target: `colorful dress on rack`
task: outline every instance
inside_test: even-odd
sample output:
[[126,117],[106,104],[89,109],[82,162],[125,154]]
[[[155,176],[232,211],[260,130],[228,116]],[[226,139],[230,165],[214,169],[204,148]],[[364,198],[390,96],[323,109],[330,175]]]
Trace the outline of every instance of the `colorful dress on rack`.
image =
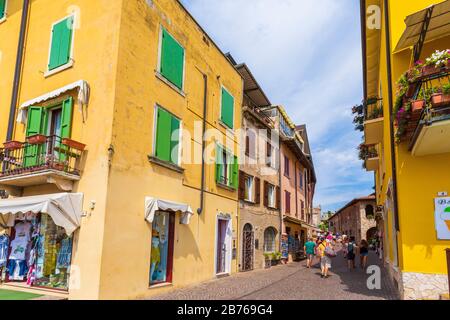
[[0,237],[0,268],[5,266],[6,265],[8,252],[9,246],[9,238],[7,235],[3,235],[1,236]]

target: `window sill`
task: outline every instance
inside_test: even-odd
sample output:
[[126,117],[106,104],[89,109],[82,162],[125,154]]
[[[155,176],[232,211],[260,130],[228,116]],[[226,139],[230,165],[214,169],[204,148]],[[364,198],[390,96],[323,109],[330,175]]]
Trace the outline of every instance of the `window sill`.
[[72,59],[70,62],[64,65],[52,70],[48,71],[44,73],[44,77],[46,78],[63,71],[67,69],[72,68],[74,64],[74,62]]
[[153,156],[150,156],[149,154],[148,158],[149,162],[166,168],[181,174],[184,173],[185,169],[179,166],[169,162],[161,160]]
[[218,184],[217,182],[217,186],[219,186],[221,188],[225,189],[229,191],[235,192],[236,190],[236,189],[232,187],[225,184],[219,182]]
[[219,124],[223,127],[229,132],[233,134],[234,134],[234,128],[229,127],[228,125],[224,123],[220,118],[219,120]]
[[257,203],[253,201],[249,200],[243,199],[243,202],[249,205],[257,205]]
[[6,21],[7,19],[7,18],[5,15],[4,17],[0,19],[0,24]]
[[160,284],[150,285],[149,289],[155,289],[167,287],[171,287],[174,285],[171,283],[162,283]]
[[171,82],[159,72],[155,70],[155,74],[156,78],[157,78],[161,81],[167,85],[179,94],[184,98],[186,98],[186,95],[184,91],[180,89]]

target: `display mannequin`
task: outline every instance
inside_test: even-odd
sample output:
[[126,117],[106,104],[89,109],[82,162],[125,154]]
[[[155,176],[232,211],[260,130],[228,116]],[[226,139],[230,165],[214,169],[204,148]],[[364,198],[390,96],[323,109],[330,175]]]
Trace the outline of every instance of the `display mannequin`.
[[159,245],[160,245],[159,237],[157,236],[152,238],[151,263],[151,281],[153,281],[157,279],[156,275],[155,277],[155,272],[157,267],[161,261],[161,256],[160,249]]

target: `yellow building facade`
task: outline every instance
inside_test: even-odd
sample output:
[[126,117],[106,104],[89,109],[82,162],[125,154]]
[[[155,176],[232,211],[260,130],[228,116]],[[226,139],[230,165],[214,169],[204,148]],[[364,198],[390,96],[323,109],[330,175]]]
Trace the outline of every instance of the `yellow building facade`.
[[[238,271],[238,206],[237,183],[239,140],[235,130],[240,128],[243,91],[243,79],[232,64],[178,1],[55,1],[40,0],[29,3],[18,98],[15,106],[13,131],[8,132],[15,65],[24,1],[7,0],[6,19],[0,23],[1,44],[0,91],[8,93],[0,98],[0,134],[4,138],[10,134],[12,142],[2,150],[3,169],[0,178],[0,189],[6,190],[9,198],[0,201],[0,212],[17,223],[28,223],[27,218],[18,219],[16,213],[31,202],[62,202],[66,194],[81,196],[82,202],[69,208],[83,208],[73,213],[79,221],[60,222],[53,211],[35,212],[41,220],[40,235],[47,241],[42,218],[51,215],[59,233],[55,246],[56,274],[65,261],[61,252],[69,240],[59,228],[69,225],[77,227],[71,235],[71,252],[66,289],[69,299],[125,299],[156,295],[170,290]],[[56,275],[46,273],[48,256],[45,256],[42,287],[60,289]],[[4,225],[12,241],[14,226]],[[10,281],[5,285],[14,287],[18,281]],[[207,160],[202,163],[202,150]],[[207,139],[202,139],[205,129]]]
[[[367,170],[375,172],[378,211],[384,215],[384,251],[385,261],[403,299],[436,299],[441,294],[448,292],[447,262],[445,249],[450,247],[450,229],[446,229],[444,223],[445,213],[439,211],[440,204],[447,203],[450,190],[450,172],[447,167],[450,162],[450,150],[445,142],[450,139],[449,123],[445,106],[435,104],[433,98],[424,90],[435,86],[434,93],[442,92],[437,86],[445,86],[448,67],[443,66],[434,74],[430,74],[427,59],[437,50],[446,50],[450,48],[449,32],[443,25],[443,21],[449,21],[450,1],[384,1],[369,0],[361,2],[365,99],[365,120],[364,124],[365,144],[372,148],[366,160]],[[423,103],[417,109],[415,101]]]

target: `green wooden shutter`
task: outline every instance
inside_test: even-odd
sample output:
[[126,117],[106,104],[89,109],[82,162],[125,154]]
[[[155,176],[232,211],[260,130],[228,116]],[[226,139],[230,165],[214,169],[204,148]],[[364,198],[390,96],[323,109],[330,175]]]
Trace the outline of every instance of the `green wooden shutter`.
[[[26,132],[26,136],[29,137],[38,134],[42,134],[43,132],[44,109],[41,107],[29,107],[28,112],[28,119]],[[38,164],[39,156],[42,150],[42,146],[34,145],[29,145],[27,144],[25,148],[24,155],[24,167],[29,167],[34,166]]]
[[221,118],[222,122],[230,128],[233,129],[234,125],[234,99],[223,87],[222,90],[222,99]]
[[62,106],[61,127],[61,138],[70,138],[71,136],[72,115],[73,113],[73,98],[71,97],[69,98],[63,102]]
[[54,25],[52,32],[52,40],[50,58],[49,66],[49,70],[55,69],[68,63],[70,59],[72,41],[73,17],[70,17]]
[[234,156],[232,167],[231,184],[229,185],[235,189],[237,189],[239,185],[239,168],[238,157],[236,156]]
[[179,146],[180,140],[179,142],[180,132],[179,133],[180,125],[180,120],[172,116],[171,119],[171,137],[170,142],[171,158],[171,162],[177,165],[178,165],[179,151]]
[[172,83],[176,86],[181,90],[183,87],[184,59],[184,48],[163,28],[162,37],[161,59],[160,64],[160,73]]
[[158,108],[157,121],[156,146],[156,151],[155,156],[159,159],[165,161],[170,161],[171,157],[171,136],[172,118],[170,114],[162,108]]
[[0,19],[4,18],[5,16],[6,0],[0,0]]
[[217,145],[216,150],[216,183],[222,183],[224,178],[222,174],[223,166],[224,166],[223,151],[222,147],[219,145]]

